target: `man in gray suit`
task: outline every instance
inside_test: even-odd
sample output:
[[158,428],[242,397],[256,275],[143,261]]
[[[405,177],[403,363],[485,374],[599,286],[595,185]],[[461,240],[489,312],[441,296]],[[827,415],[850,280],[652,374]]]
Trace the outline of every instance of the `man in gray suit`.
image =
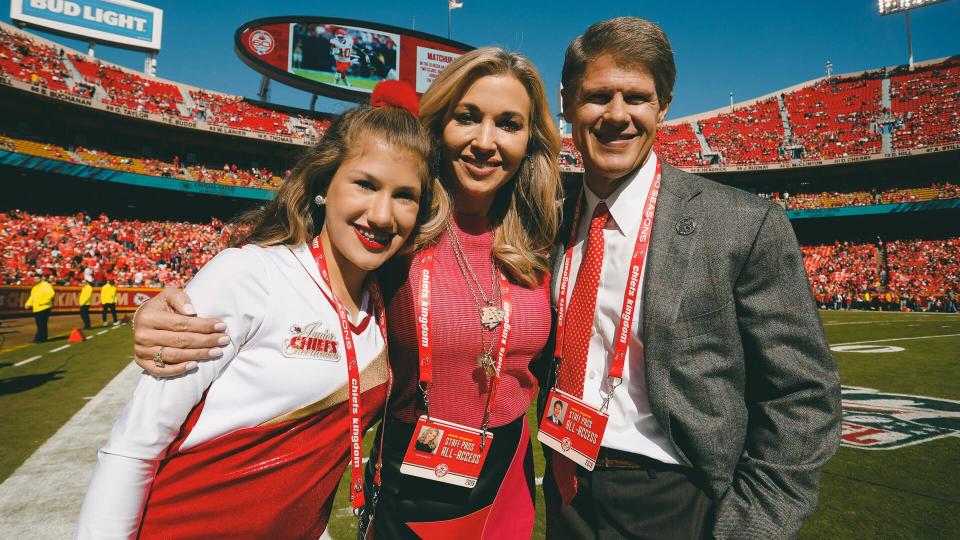
[[[542,389],[556,386],[598,408],[607,400],[610,416],[594,471],[588,471],[549,451],[544,488],[548,510],[547,538],[663,538],[730,537],[779,538],[795,536],[817,505],[820,470],[838,448],[840,419],[839,379],[812,297],[795,236],[782,209],[755,196],[661,164],[652,149],[657,127],[669,108],[675,76],[673,54],[666,36],[655,24],[632,16],[597,22],[568,46],[563,72],[564,117],[573,127],[574,141],[584,157],[584,188],[572,190],[564,205],[566,225],[556,249],[553,300],[559,302],[559,285],[568,264],[562,349],[549,367],[542,366]],[[608,377],[623,319],[629,321],[630,310],[623,309],[628,280],[639,272],[642,285],[626,342],[623,378]],[[644,228],[643,215],[655,209],[645,262],[632,255]],[[576,230],[570,221],[581,205]]]

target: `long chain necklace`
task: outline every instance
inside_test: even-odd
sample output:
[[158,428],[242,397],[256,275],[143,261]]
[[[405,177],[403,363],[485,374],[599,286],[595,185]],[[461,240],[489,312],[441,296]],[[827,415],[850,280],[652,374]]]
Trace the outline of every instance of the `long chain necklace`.
[[[494,341],[492,333],[502,322],[504,317],[501,294],[498,284],[496,263],[491,252],[491,295],[487,297],[480,282],[467,259],[456,233],[448,221],[447,232],[450,243],[459,267],[465,278],[479,314],[481,325],[481,353],[476,357],[477,366],[483,368],[488,377],[492,377],[496,374],[495,363],[492,353]],[[490,331],[489,344],[487,335]]]

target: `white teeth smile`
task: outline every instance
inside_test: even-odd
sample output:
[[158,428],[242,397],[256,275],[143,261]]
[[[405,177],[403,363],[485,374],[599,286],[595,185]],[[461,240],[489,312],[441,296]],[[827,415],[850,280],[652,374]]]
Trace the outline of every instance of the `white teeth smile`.
[[365,229],[359,227],[355,227],[356,229],[361,235],[370,240],[382,244],[387,244],[392,236],[391,234],[376,235],[373,231]]
[[473,159],[464,158],[463,161],[477,168],[489,168],[499,166],[499,163],[491,162],[485,161],[487,160],[482,161]]

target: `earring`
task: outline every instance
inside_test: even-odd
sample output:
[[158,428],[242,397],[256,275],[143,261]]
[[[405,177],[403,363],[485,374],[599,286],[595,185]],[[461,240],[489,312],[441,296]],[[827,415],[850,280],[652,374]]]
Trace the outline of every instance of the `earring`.
[[326,201],[325,197],[321,195],[317,195],[316,197],[315,195],[314,201],[317,206],[321,207],[325,206],[326,202]]

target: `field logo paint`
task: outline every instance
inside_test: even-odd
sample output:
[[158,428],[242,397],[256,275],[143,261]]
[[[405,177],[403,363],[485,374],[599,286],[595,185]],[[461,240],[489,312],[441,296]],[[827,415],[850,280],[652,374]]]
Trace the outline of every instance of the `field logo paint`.
[[903,347],[891,346],[871,345],[865,344],[863,345],[838,345],[831,347],[831,350],[835,352],[875,353],[886,353],[901,352],[905,350]]
[[886,450],[900,448],[949,436],[960,437],[960,402],[930,397],[884,393],[872,389],[842,386],[842,404],[843,412],[841,444],[848,447],[876,450]]

